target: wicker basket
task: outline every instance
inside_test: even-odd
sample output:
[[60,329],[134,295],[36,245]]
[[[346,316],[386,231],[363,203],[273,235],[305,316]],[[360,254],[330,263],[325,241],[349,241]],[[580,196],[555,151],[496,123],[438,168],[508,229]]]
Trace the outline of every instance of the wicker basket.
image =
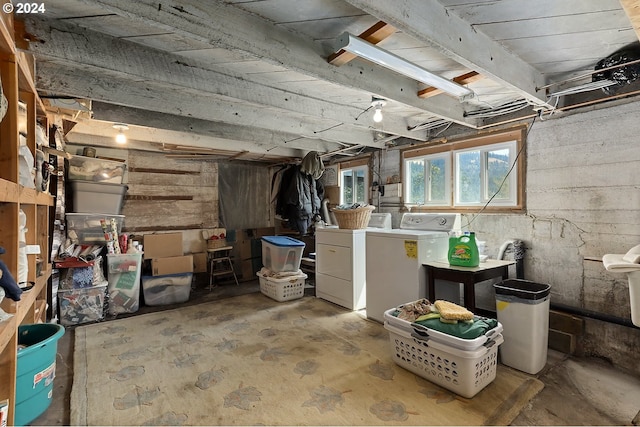
[[339,227],[341,229],[349,229],[353,230],[358,229],[365,229],[367,226],[372,212],[376,207],[369,205],[364,207],[353,209],[332,209]]
[[221,248],[227,246],[227,244],[226,239],[208,239],[207,242],[207,249],[216,249]]

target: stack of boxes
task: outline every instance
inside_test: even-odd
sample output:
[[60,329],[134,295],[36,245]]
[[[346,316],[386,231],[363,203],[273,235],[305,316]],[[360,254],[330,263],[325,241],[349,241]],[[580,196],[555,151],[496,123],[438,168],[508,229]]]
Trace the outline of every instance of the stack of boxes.
[[148,234],[144,236],[144,258],[148,268],[145,270],[151,274],[145,274],[142,278],[143,295],[145,304],[151,306],[172,304],[185,302],[189,299],[194,268],[194,262],[192,254],[184,255],[183,248],[182,233],[164,233],[162,234]]
[[[129,298],[123,299],[116,286],[122,286],[131,277],[123,278],[118,274],[108,277],[108,281],[104,279],[103,260],[101,255],[106,244],[105,235],[102,223],[109,224],[115,235],[119,235],[125,218],[121,213],[124,196],[128,188],[123,182],[126,165],[124,161],[117,161],[85,156],[72,156],[65,168],[72,191],[72,200],[73,212],[65,213],[67,241],[63,245],[54,264],[57,270],[54,279],[59,278],[57,293],[60,315],[60,321],[64,326],[100,320],[104,317],[103,306],[109,300],[109,309],[113,313],[136,311],[139,287],[135,282],[135,273],[139,274],[141,264],[127,266],[134,276],[127,283]],[[119,264],[110,258],[109,271]],[[121,302],[124,308],[114,305],[117,301]]]
[[260,289],[263,294],[277,301],[286,301],[301,298],[304,294],[304,285],[307,275],[300,270],[300,265],[305,245],[305,243],[287,236],[264,236],[262,239],[262,256],[263,268],[257,273],[260,283]]

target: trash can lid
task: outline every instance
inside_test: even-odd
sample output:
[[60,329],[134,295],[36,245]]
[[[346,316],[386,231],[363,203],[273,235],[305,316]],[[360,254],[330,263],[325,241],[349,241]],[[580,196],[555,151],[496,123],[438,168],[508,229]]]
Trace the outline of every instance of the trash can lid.
[[550,285],[519,279],[509,279],[493,285],[497,295],[508,295],[517,297],[522,299],[535,300],[543,299],[549,295],[550,291]]
[[286,236],[262,236],[262,240],[267,242],[276,246],[291,247],[304,247],[305,243],[296,239]]

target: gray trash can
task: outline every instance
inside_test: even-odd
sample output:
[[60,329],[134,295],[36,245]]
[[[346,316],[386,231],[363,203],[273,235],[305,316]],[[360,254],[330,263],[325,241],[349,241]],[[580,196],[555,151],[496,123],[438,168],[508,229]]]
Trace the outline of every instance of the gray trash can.
[[509,279],[495,285],[497,318],[503,327],[504,342],[499,349],[500,360],[503,364],[530,374],[536,374],[544,368],[547,359],[550,295],[550,285],[517,279]]

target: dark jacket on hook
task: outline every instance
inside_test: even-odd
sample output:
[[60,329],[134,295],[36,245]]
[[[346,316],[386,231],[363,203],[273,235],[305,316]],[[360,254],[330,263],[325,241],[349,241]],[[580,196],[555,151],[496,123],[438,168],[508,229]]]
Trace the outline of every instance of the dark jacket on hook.
[[314,217],[320,213],[321,201],[324,196],[324,188],[321,182],[315,179],[310,175],[303,173],[298,165],[291,166],[282,173],[276,207],[276,213],[289,221],[291,225],[302,235],[307,234],[308,229],[312,223]]

